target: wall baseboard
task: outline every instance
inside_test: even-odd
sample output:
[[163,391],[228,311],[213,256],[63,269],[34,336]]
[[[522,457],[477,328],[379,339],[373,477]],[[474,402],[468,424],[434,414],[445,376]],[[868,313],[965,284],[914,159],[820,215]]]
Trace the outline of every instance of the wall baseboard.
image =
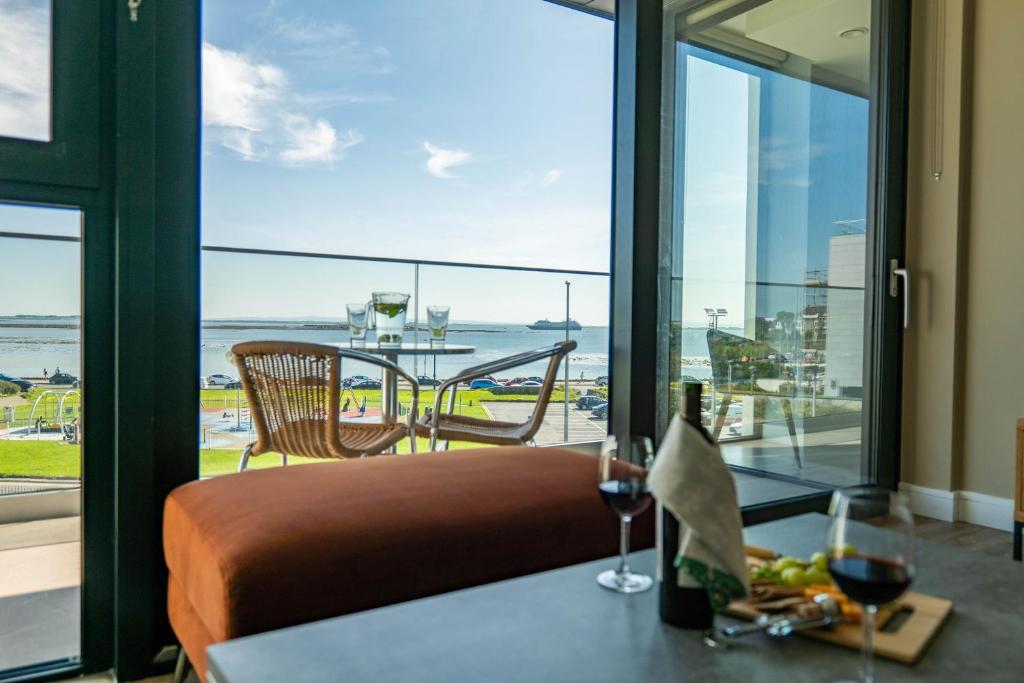
[[1008,498],[1002,498],[965,490],[951,491],[936,489],[905,483],[901,483],[899,487],[908,497],[914,514],[949,522],[960,521],[1005,531],[1013,531],[1013,500]]
[[949,522],[955,521],[957,512],[956,499],[956,492],[930,488],[906,483],[899,483],[899,489],[906,494],[909,499],[912,512],[918,515]]

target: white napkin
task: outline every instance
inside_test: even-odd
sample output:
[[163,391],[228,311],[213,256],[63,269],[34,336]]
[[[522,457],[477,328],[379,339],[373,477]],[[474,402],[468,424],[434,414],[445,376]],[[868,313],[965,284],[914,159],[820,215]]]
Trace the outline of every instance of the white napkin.
[[717,444],[710,443],[699,431],[676,414],[662,442],[648,477],[648,484],[655,499],[671,512],[680,521],[680,542],[675,562],[678,569],[677,583],[682,586],[702,586],[707,590],[713,607],[720,609],[731,601],[744,597],[749,591],[741,518],[733,477],[724,462]]

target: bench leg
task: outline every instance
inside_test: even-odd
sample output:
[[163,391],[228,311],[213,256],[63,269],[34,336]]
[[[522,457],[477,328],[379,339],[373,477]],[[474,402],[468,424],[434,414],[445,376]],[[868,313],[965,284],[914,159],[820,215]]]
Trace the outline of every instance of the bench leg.
[[796,433],[791,400],[787,398],[783,400],[783,410],[787,423],[787,427],[790,435],[795,458],[798,469],[803,469],[802,461],[798,439]]
[[1022,561],[1022,536],[1024,536],[1024,522],[1014,521],[1013,555],[1013,559],[1017,561]]
[[183,647],[179,646],[179,652],[172,681],[172,683],[184,683],[191,667],[184,649]]
[[[732,393],[728,393],[723,396],[720,408],[716,416],[713,429],[712,438],[714,441],[718,441],[721,433],[729,406],[732,400]],[[714,411],[714,405],[710,408]]]
[[243,472],[247,467],[248,461],[251,455],[252,447],[252,443],[246,446],[243,452],[239,463],[238,472]]

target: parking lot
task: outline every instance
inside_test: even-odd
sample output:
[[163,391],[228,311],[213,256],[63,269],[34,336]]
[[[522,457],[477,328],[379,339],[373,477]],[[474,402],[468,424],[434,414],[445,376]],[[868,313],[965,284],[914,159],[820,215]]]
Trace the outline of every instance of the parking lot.
[[[604,439],[607,433],[607,421],[594,418],[589,410],[578,410],[574,403],[570,403],[569,414],[569,442],[591,441]],[[536,442],[540,445],[545,445],[565,442],[564,433],[564,412],[562,403],[550,403],[547,410],[541,427],[536,437]],[[497,421],[524,422],[533,411],[536,404],[528,402],[484,402],[483,405]]]

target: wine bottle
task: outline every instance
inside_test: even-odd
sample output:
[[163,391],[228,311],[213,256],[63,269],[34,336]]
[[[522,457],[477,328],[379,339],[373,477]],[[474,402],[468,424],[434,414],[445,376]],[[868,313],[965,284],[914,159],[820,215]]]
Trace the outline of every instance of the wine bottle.
[[[706,589],[699,587],[679,587],[677,579],[678,571],[674,564],[679,545],[680,526],[678,520],[670,511],[659,504],[660,524],[660,534],[658,540],[658,552],[660,565],[659,604],[659,613],[662,621],[673,626],[690,629],[710,629],[713,625],[714,614]],[[709,443],[714,442],[701,423],[701,383],[689,382],[685,384],[682,411],[682,416],[685,421],[700,432]]]

